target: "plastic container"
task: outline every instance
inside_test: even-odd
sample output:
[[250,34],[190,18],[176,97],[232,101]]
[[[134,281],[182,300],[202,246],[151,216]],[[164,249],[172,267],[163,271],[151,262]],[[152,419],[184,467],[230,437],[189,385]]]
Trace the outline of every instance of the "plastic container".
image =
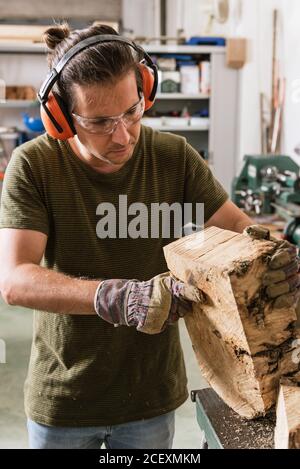
[[161,87],[160,88],[162,93],[176,93],[180,92],[180,72],[176,71],[163,72],[162,75]]
[[22,114],[23,120],[23,122],[28,129],[34,132],[42,132],[45,130],[41,118],[37,118],[29,116],[27,113],[23,113],[25,114]]
[[17,132],[15,128],[1,127],[0,128],[0,171],[3,169],[1,169],[4,165],[3,161],[6,160],[8,161],[10,159],[12,152],[18,144],[19,133]]
[[189,65],[187,66],[183,66],[180,68],[181,84],[181,93],[195,95],[199,93],[200,89],[200,74],[199,67],[195,65]]
[[13,128],[0,127],[0,197],[2,190],[2,185],[5,171],[8,163],[11,157],[12,152],[18,144],[19,133]]
[[162,71],[160,70],[157,71],[158,77],[158,82],[157,93],[160,93],[161,91],[162,74]]
[[209,61],[204,61],[200,63],[200,75],[201,73],[200,80],[200,92],[204,94],[209,95],[211,91],[211,65]]

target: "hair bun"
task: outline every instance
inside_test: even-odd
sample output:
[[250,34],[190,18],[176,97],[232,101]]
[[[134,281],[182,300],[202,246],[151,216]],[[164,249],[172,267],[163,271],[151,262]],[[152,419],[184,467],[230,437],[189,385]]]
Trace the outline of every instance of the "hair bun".
[[70,36],[70,32],[71,32],[68,24],[67,23],[63,23],[63,24],[51,27],[47,29],[43,35],[43,39],[46,44],[48,48],[54,50],[58,44],[59,44],[64,40]]

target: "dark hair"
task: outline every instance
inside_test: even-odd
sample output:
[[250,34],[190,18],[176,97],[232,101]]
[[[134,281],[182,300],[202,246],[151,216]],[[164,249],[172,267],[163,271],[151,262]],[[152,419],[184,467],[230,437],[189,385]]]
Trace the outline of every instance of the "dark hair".
[[[64,100],[68,106],[69,110],[72,110],[74,103],[73,85],[92,85],[97,83],[110,84],[115,82],[122,78],[131,70],[135,71],[138,90],[139,94],[142,90],[142,77],[137,65],[138,62],[142,59],[133,48],[124,43],[116,42],[100,43],[83,50],[73,57],[61,72],[59,79],[55,85],[54,89]],[[114,29],[106,25],[96,25],[80,30],[75,30],[71,31],[67,23],[48,28],[44,33],[43,38],[48,48],[54,51],[49,53],[47,58],[50,69],[55,67],[68,50],[81,41],[92,36],[106,34],[119,35]]]

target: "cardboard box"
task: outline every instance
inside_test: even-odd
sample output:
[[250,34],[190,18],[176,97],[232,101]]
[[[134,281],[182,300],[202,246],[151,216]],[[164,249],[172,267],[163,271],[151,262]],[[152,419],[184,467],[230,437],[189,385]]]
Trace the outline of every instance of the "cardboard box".
[[226,63],[229,68],[239,69],[243,67],[247,61],[247,39],[243,38],[229,38],[226,42]]

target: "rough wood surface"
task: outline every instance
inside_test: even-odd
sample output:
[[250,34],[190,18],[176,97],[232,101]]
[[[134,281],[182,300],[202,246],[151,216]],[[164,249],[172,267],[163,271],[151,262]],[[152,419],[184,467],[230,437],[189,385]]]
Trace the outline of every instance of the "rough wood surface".
[[278,245],[271,241],[253,240],[247,236],[212,227],[203,231],[181,239],[165,247],[164,252],[169,269],[175,276],[183,281],[192,283],[206,293],[207,300],[205,304],[194,306],[193,313],[186,316],[185,321],[201,371],[208,382],[226,403],[242,416],[249,418],[261,416],[276,403],[279,381],[282,375],[296,372],[299,365],[292,360],[294,349],[294,325],[297,317],[294,308],[274,308],[274,301],[266,299],[261,279],[267,270],[267,259],[278,249]]
[[292,381],[280,386],[280,389],[277,406],[277,418],[275,432],[275,449],[300,449],[300,388],[299,386],[300,380],[298,376],[294,383]]

